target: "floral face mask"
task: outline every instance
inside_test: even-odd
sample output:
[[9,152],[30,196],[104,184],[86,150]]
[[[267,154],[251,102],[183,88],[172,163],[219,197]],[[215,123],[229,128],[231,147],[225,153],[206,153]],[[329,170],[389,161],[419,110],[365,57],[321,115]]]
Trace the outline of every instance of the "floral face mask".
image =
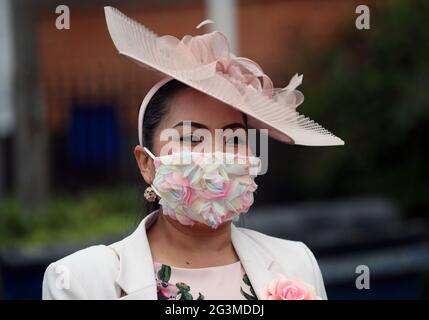
[[208,153],[193,152],[187,150],[157,157],[152,154],[148,149],[144,148],[147,153],[154,159],[155,177],[151,187],[160,198],[163,213],[185,225],[193,225],[197,222],[207,225],[215,229],[224,222],[238,219],[239,214],[247,212],[253,203],[253,193],[258,188],[254,180],[261,168],[261,160],[253,156],[245,156],[233,153],[224,153],[220,152]]

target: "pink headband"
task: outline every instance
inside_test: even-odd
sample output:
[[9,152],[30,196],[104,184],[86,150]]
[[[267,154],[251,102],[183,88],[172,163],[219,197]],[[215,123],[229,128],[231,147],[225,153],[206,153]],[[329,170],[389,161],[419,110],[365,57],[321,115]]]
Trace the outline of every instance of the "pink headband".
[[138,121],[138,136],[140,145],[143,146],[143,121],[145,113],[147,106],[151,99],[154,95],[162,86],[174,78],[167,76],[166,76],[156,83],[148,92],[144,98],[139,110]]

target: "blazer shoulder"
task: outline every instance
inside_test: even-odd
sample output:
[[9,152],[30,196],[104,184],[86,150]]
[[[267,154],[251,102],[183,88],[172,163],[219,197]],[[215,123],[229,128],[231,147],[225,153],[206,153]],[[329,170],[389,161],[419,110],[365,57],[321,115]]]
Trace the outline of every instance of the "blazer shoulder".
[[119,268],[119,260],[114,250],[110,246],[102,245],[96,245],[75,252],[50,264],[45,271],[43,282],[43,299],[106,299],[113,298],[118,289],[115,284]]

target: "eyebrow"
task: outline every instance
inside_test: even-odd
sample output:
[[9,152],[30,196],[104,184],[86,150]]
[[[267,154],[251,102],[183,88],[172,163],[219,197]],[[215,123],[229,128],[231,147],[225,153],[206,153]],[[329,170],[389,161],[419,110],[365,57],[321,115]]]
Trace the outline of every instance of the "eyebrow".
[[[241,128],[246,129],[245,125],[241,123],[236,122],[224,126],[222,129],[224,130],[230,128],[230,129],[235,128]],[[207,129],[209,128],[205,125],[197,122],[194,122],[190,121],[192,127]],[[174,126],[172,127],[174,128],[178,126],[183,126],[183,122],[185,121],[181,121]]]

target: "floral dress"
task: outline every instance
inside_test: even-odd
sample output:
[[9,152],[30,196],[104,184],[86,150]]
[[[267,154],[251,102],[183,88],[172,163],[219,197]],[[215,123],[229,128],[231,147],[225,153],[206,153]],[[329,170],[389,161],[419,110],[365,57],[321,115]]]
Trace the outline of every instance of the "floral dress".
[[240,261],[231,264],[213,267],[199,268],[180,268],[159,263],[154,260],[154,267],[157,286],[157,290],[158,300],[254,300],[258,300],[248,277]]

